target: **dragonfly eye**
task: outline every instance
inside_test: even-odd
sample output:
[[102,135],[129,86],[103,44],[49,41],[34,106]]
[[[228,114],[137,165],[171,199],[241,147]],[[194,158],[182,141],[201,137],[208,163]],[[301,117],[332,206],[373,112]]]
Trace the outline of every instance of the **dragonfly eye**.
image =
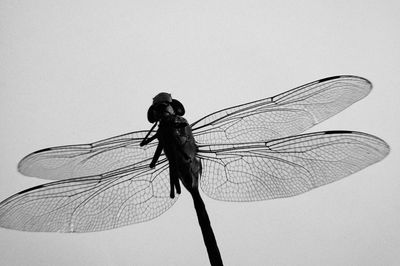
[[180,116],[183,116],[185,114],[185,110],[183,105],[182,104],[182,103],[175,99],[173,99],[171,103],[172,108],[173,108],[175,113]]
[[161,93],[160,93],[153,98],[153,105],[155,105],[163,103],[170,102],[168,103],[172,102],[172,99],[171,94],[163,92]]
[[171,105],[167,102],[163,102],[161,103],[153,104],[149,109],[147,114],[149,123],[153,123],[159,120],[164,112],[165,112],[168,106],[170,106]]

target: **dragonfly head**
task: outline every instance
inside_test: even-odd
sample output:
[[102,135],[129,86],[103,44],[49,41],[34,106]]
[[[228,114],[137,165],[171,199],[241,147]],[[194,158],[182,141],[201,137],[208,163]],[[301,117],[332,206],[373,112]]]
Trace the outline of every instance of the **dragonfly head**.
[[158,94],[153,98],[153,102],[152,104],[149,108],[147,113],[148,121],[151,123],[158,121],[165,116],[174,115],[184,116],[185,110],[182,104],[178,100],[171,98],[171,94],[163,92]]

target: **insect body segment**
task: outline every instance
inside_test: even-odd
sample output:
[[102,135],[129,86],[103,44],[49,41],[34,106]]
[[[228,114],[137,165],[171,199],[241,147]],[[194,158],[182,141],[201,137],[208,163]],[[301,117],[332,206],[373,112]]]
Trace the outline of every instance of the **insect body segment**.
[[184,113],[183,105],[177,100],[173,100],[170,94],[164,93],[160,93],[154,98],[153,103],[149,110],[148,114],[150,114],[149,121],[153,121],[160,122],[157,132],[152,138],[143,140],[142,146],[157,138],[159,141],[157,148],[149,167],[154,168],[163,150],[169,162],[170,176],[170,197],[175,198],[175,189],[179,195],[181,191],[179,179],[190,192],[193,188],[198,189],[198,180],[201,173],[201,164],[200,159],[196,158],[197,149],[190,125],[180,114]]

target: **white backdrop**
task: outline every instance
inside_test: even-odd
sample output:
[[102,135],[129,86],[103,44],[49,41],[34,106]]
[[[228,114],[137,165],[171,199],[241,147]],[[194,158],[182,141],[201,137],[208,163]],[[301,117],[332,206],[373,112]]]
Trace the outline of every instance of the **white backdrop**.
[[[388,142],[392,149],[387,159],[344,180],[293,198],[252,203],[226,203],[204,198],[225,265],[398,265],[400,257],[400,204],[398,170],[399,156],[400,48],[400,4],[396,1],[105,1],[37,1],[0,1],[0,8],[0,163],[0,199],[5,198],[19,191],[45,182],[34,178],[24,177],[16,171],[16,164],[25,155],[35,150],[56,145],[90,142],[131,131],[150,128],[145,116],[152,97],[160,91],[167,91],[184,103],[187,113],[186,117],[190,122],[218,109],[270,96],[320,78],[341,74],[360,75],[372,81],[375,87],[369,97],[311,130],[345,129],[362,131],[379,136]],[[190,196],[185,190],[179,200],[169,211],[153,221],[104,232],[81,234],[30,233],[0,229],[0,265],[208,265],[208,259]]]

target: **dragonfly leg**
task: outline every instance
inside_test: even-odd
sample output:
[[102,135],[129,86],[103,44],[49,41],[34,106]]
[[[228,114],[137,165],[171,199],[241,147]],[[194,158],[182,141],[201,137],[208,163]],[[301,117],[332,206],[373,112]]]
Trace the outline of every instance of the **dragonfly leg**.
[[171,174],[171,170],[170,173],[170,197],[172,200],[175,196],[174,191],[174,185],[173,178]]
[[181,192],[180,184],[179,183],[178,172],[176,168],[172,165],[170,163],[170,198],[174,198],[175,196],[175,187],[177,191],[177,194],[180,194]]
[[151,137],[149,139],[148,137],[154,129],[156,127],[157,123],[157,121],[148,132],[140,144],[141,147],[145,145],[146,145],[152,141],[157,138],[157,133]]
[[179,178],[177,178],[173,181],[175,181],[175,186],[177,194],[181,194],[181,189],[180,185]]
[[160,142],[159,142],[154,155],[152,160],[150,164],[150,168],[154,168],[161,154],[163,148]]

